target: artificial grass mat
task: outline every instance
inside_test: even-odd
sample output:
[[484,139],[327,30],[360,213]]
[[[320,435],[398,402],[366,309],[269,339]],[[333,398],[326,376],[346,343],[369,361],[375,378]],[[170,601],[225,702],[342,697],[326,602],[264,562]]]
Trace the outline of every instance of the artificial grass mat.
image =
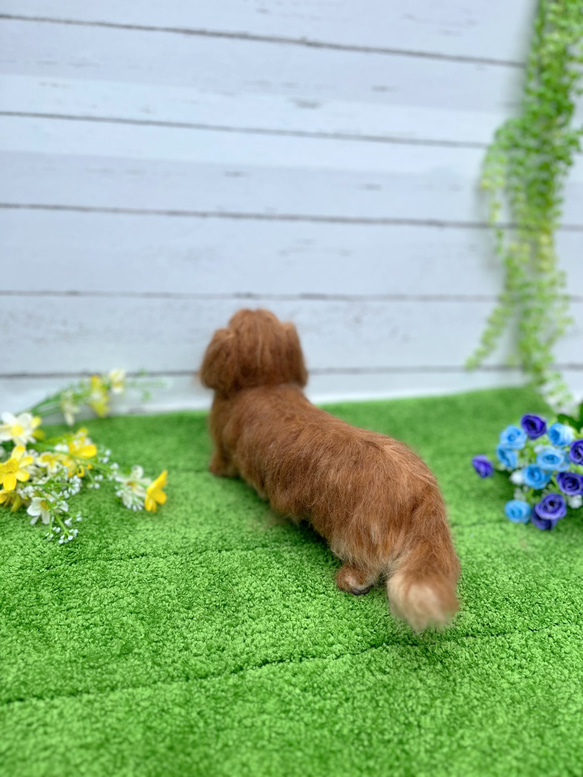
[[451,629],[417,636],[391,618],[383,588],[358,598],[338,591],[333,582],[339,563],[313,531],[278,520],[241,481],[214,478],[206,470],[210,449],[204,413],[106,419],[87,424],[96,441],[109,445],[121,465],[141,463],[152,476],[169,468],[168,503],[157,514],[131,512],[119,506],[112,494],[90,491],[75,500],[87,516],[77,540],[63,547],[44,541],[42,529],[29,526],[25,517],[0,511],[0,774],[8,775],[295,775],[325,777],[368,775],[581,775],[583,771],[583,528],[581,517],[565,518],[552,533],[508,522],[502,509],[513,488],[500,480],[480,480],[469,465],[472,455],[491,452],[501,428],[529,411],[543,410],[540,399],[527,390],[506,389],[448,397],[336,405],[328,410],[355,424],[396,436],[412,445],[435,471],[445,494],[462,569],[459,591],[464,606]]

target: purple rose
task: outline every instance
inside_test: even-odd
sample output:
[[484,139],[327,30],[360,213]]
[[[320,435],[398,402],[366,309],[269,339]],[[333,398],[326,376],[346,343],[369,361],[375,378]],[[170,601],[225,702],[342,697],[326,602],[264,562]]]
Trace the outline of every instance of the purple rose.
[[573,442],[569,451],[569,457],[572,462],[578,465],[583,465],[583,439],[578,439]]
[[547,495],[539,502],[534,507],[531,519],[537,528],[544,530],[548,530],[554,528],[559,519],[563,518],[566,514],[566,504],[562,495],[553,493]]
[[547,519],[543,519],[539,518],[535,510],[533,510],[530,521],[539,529],[542,530],[550,530],[554,528],[557,522],[556,520]]
[[542,436],[547,431],[547,424],[545,419],[537,415],[531,414],[527,414],[522,417],[520,424],[521,423],[522,428],[530,439],[536,439]]
[[562,472],[557,475],[557,482],[562,492],[567,495],[570,496],[578,495],[583,493],[583,477],[579,474],[571,472]]
[[494,469],[493,465],[487,457],[483,455],[477,455],[472,460],[472,464],[474,468],[478,475],[482,478],[491,477],[494,473]]

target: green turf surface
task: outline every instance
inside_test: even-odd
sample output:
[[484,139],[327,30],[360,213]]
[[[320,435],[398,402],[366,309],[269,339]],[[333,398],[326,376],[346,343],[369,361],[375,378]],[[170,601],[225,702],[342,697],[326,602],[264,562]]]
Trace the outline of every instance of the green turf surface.
[[168,503],[158,514],[132,513],[118,506],[112,494],[90,491],[76,499],[87,516],[77,540],[63,547],[44,541],[42,529],[29,526],[25,517],[0,512],[0,773],[5,777],[88,775],[289,775],[326,777],[397,776],[583,775],[583,522],[580,516],[565,518],[552,533],[508,522],[502,510],[513,489],[501,480],[479,480],[468,463],[473,454],[491,452],[501,428],[528,411],[542,410],[540,399],[526,390],[500,390],[453,397],[337,405],[329,410],[352,423],[393,435],[410,443],[435,471],[444,490],[462,568],[462,610],[450,630],[417,636],[391,619],[383,589],[358,598],[338,591],[333,582],[339,563],[313,532],[278,521],[243,482],[215,478],[205,471],[210,449],[203,413],[108,419],[88,424],[94,439],[110,446],[121,465],[142,464],[151,476],[169,468]]

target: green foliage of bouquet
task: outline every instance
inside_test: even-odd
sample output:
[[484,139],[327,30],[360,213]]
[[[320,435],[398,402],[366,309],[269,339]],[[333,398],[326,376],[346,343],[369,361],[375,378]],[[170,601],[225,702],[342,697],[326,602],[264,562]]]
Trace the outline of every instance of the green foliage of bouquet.
[[47,540],[57,539],[59,544],[67,543],[77,537],[78,531],[75,525],[83,519],[81,513],[72,511],[69,503],[83,488],[100,489],[104,482],[112,483],[116,494],[127,509],[155,511],[167,500],[164,488],[167,482],[167,471],[163,471],[156,479],[147,478],[139,465],[133,466],[129,472],[124,472],[117,463],[111,460],[111,450],[93,443],[85,427],[47,440],[41,427],[42,417],[61,412],[69,426],[74,424],[75,416],[85,406],[91,407],[101,418],[108,413],[112,394],[122,394],[128,385],[123,370],[114,370],[104,376],[97,375],[69,386],[40,403],[30,410],[16,415],[6,412],[0,416],[0,505],[14,512],[25,511],[31,517],[30,524],[40,521],[48,529]]

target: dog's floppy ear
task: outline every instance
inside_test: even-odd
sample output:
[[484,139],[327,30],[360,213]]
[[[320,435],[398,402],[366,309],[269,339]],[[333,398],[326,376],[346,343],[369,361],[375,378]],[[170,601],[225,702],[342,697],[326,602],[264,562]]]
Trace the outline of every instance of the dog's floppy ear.
[[236,371],[236,360],[234,350],[234,336],[231,330],[223,328],[216,331],[206,350],[200,371],[200,377],[203,385],[224,394],[228,394],[234,386]]
[[295,326],[291,323],[285,323],[283,326],[286,338],[287,364],[289,371],[289,379],[302,387],[307,384],[308,376],[300,343],[298,334]]

